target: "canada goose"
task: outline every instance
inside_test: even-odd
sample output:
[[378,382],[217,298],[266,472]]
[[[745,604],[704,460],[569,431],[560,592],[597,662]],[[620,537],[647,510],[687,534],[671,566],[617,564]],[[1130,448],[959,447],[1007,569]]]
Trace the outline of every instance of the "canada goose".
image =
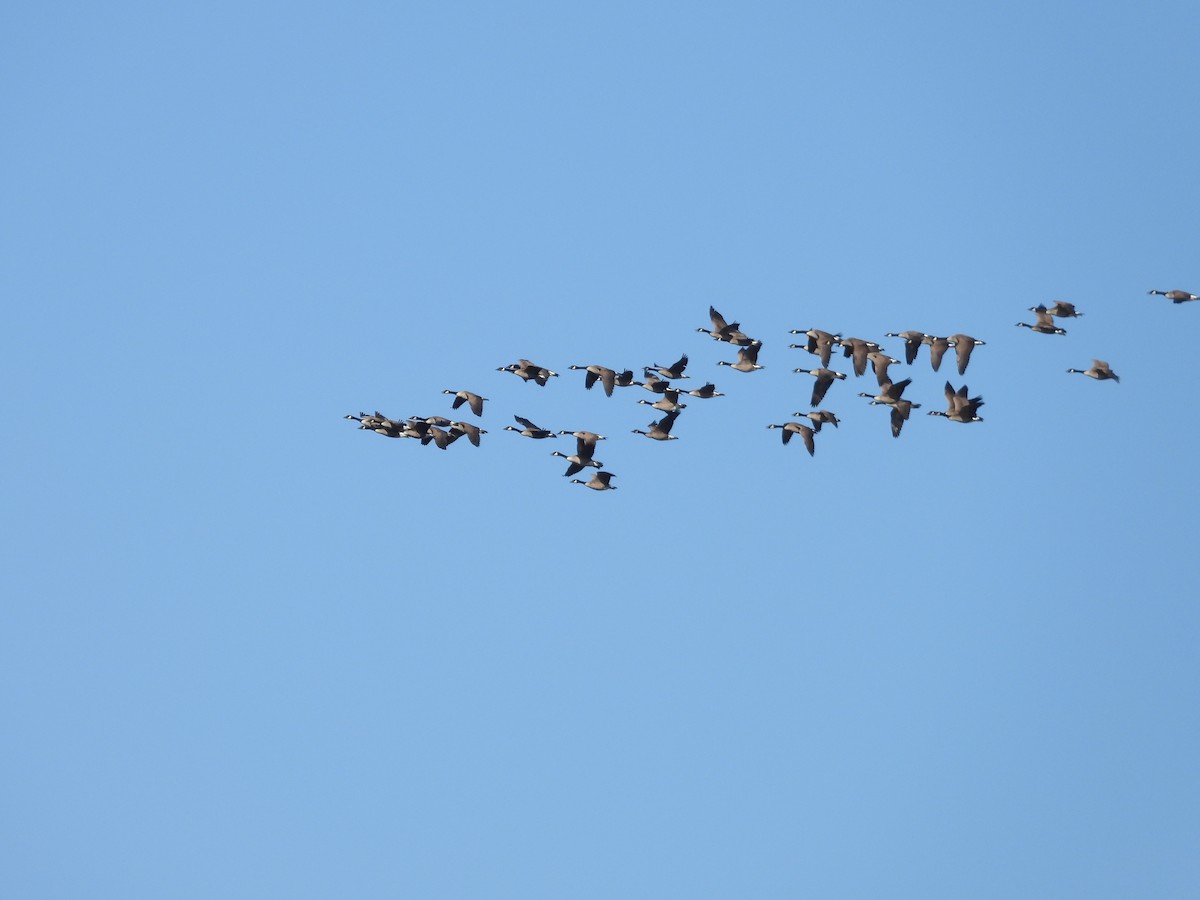
[[822,425],[826,423],[831,424],[836,428],[839,426],[839,420],[835,414],[826,410],[818,410],[820,411],[802,412],[797,412],[792,415],[799,417],[806,417],[810,419],[814,433],[820,433]]
[[963,334],[951,335],[949,339],[955,350],[957,359],[958,373],[964,375],[974,347],[985,345],[985,342]]
[[1029,311],[1036,312],[1040,310],[1044,311],[1051,316],[1060,318],[1075,317],[1083,316],[1083,313],[1077,311],[1073,303],[1062,301],[1056,301],[1049,309],[1040,303],[1039,306],[1029,308]]
[[891,404],[890,419],[892,434],[894,438],[898,438],[903,427],[904,422],[908,420],[912,409],[917,409],[922,405],[908,400],[901,399]]
[[761,341],[755,341],[739,350],[737,362],[719,361],[717,365],[729,366],[734,369],[741,372],[751,372],[765,368],[757,363],[758,352],[761,347]]
[[594,446],[596,442],[608,439],[604,436],[588,431],[564,431],[557,432],[561,435],[569,435],[574,437],[579,441],[585,442]]
[[956,391],[948,380],[943,387],[948,406],[946,412],[932,411],[927,415],[941,416],[960,423],[980,422],[984,420],[977,415],[978,408],[985,404],[981,396],[970,398],[966,383]]
[[497,371],[511,372],[526,381],[534,381],[543,388],[551,377],[558,377],[559,373],[537,365],[526,359],[521,359],[516,363],[497,368]]
[[899,382],[886,382],[879,386],[879,394],[873,395],[860,391],[859,396],[870,398],[872,405],[892,405],[900,400],[905,389],[911,383],[912,379],[905,379]]
[[424,417],[414,416],[409,418],[408,422],[424,422],[429,425],[444,428],[448,428],[451,424],[451,420],[442,416],[432,416]]
[[571,365],[569,370],[585,370],[585,388],[590,390],[599,379],[607,396],[612,396],[614,387],[616,386],[617,372],[609,368],[598,365],[579,366]]
[[930,347],[930,359],[933,370],[938,371],[943,357],[945,353],[952,345],[951,340],[947,337],[942,337],[926,334],[923,339],[923,343]]
[[641,434],[651,439],[662,441],[678,439],[676,436],[670,434],[671,429],[679,413],[676,412],[672,413],[667,413],[662,419],[652,422],[648,425],[649,431],[643,431],[639,429],[633,429],[631,433]]
[[1065,329],[1058,327],[1054,324],[1053,319],[1046,310],[1038,311],[1034,308],[1037,320],[1036,324],[1030,324],[1022,322],[1016,323],[1016,327],[1025,327],[1039,333],[1064,335],[1067,333]]
[[868,358],[876,375],[879,384],[892,380],[888,374],[888,369],[890,365],[899,363],[899,361],[880,351],[873,351],[868,354]]
[[613,473],[605,471],[597,471],[590,480],[586,482],[579,479],[572,479],[570,483],[578,483],[597,491],[613,490],[618,488],[614,485],[610,484],[611,479],[615,477]]
[[1119,383],[1120,379],[1111,369],[1106,361],[1093,359],[1093,366],[1086,370],[1070,368],[1066,371],[1069,373],[1076,373],[1083,374],[1097,380],[1113,380]]
[[590,455],[586,457],[578,454],[569,456],[558,451],[553,451],[551,455],[563,458],[569,463],[567,470],[564,473],[564,477],[574,475],[581,471],[585,467],[589,467],[600,468],[603,464],[602,462],[592,459]]
[[1147,293],[1153,295],[1159,295],[1171,300],[1173,303],[1178,304],[1191,301],[1200,300],[1200,295],[1190,293],[1180,290],[1173,290],[1165,292],[1156,290],[1152,290]]
[[458,431],[447,431],[440,427],[431,425],[427,433],[421,440],[422,445],[427,444],[432,441],[440,449],[444,450],[459,437],[465,432]]
[[564,431],[559,434],[571,434],[576,437],[576,456],[582,459],[591,459],[594,454],[597,441],[607,439],[603,436],[586,431],[574,432],[566,432]]
[[896,333],[886,333],[885,337],[899,337],[904,339],[905,343],[905,348],[906,362],[909,366],[913,364],[920,348],[924,342],[926,335],[922,332],[914,330],[907,330],[907,331]]
[[626,370],[616,374],[615,381],[615,387],[641,386],[641,382],[634,381],[634,372],[631,370]]
[[458,421],[450,424],[451,433],[465,434],[472,445],[479,447],[481,443],[479,436],[488,432],[469,422]]
[[681,391],[681,393],[685,393],[691,396],[703,399],[709,399],[714,397],[725,396],[722,392],[716,391],[714,383],[707,383],[700,388],[687,391]]
[[643,367],[647,372],[652,369],[665,378],[671,380],[677,380],[691,377],[683,373],[688,363],[688,357],[685,353],[681,358],[669,367],[665,367],[655,364],[650,367]]
[[343,417],[346,419],[359,422],[359,428],[365,430],[370,430],[380,424],[389,420],[377,411],[373,414],[360,411],[359,415],[348,414]]
[[742,346],[749,345],[753,340],[739,330],[740,323],[727,323],[723,316],[710,305],[709,313],[713,329],[697,328],[698,332],[708,333],[714,340],[726,342]]
[[773,424],[767,426],[768,429],[782,429],[781,435],[783,444],[787,444],[793,434],[800,434],[806,448],[811,456],[815,454],[814,429],[800,423],[789,422],[781,425]]
[[411,432],[406,423],[398,422],[385,418],[380,419],[374,419],[370,425],[360,425],[361,429],[374,431],[374,432],[390,438],[406,438],[420,436]]
[[843,380],[847,378],[845,374],[836,372],[826,368],[821,368],[810,370],[805,370],[797,367],[793,372],[813,375],[817,379],[812,392],[810,405],[814,407],[819,405],[834,380]]
[[789,345],[789,349],[803,349],[820,358],[822,367],[828,367],[834,343],[840,339],[840,334],[835,334],[814,328],[806,330],[790,330],[790,334],[805,334],[808,339],[806,344],[801,345],[797,344]]
[[652,408],[666,412],[676,412],[682,409],[686,408],[686,404],[680,404],[678,401],[680,390],[672,388],[663,392],[663,398],[655,402],[643,399],[636,401],[640,404],[648,405],[652,406]]
[[414,417],[407,420],[403,423],[404,436],[421,439],[423,444],[428,442],[428,434],[432,424],[423,419]]
[[670,383],[668,380],[661,378],[657,375],[647,371],[644,375],[645,381],[639,384],[645,389],[652,392],[661,394],[670,388]]
[[469,391],[463,390],[458,391],[444,390],[443,393],[455,396],[451,409],[457,409],[465,403],[468,403],[473,414],[481,417],[483,409],[483,403],[488,399]]
[[514,415],[514,419],[523,426],[523,430],[517,428],[513,426],[506,426],[504,430],[517,431],[523,436],[537,439],[554,438],[558,437],[553,431],[547,430],[539,427],[526,418]]
[[851,337],[851,338],[838,339],[845,357],[853,359],[853,370],[856,376],[861,377],[865,372],[869,354],[881,349],[879,345],[873,342]]

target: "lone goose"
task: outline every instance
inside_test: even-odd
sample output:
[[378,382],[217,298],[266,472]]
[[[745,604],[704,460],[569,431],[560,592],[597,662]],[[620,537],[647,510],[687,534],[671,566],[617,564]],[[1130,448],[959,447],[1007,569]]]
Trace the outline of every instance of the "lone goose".
[[564,473],[564,477],[574,475],[581,471],[586,467],[600,468],[604,463],[593,459],[589,455],[585,457],[579,454],[569,456],[558,451],[553,451],[551,455],[565,459],[569,464],[567,469]]
[[1035,312],[1037,320],[1035,324],[1031,324],[1022,322],[1016,323],[1016,327],[1025,327],[1039,333],[1065,335],[1067,331],[1059,327],[1054,324],[1053,319],[1046,310],[1039,311],[1035,308]]
[[930,347],[930,359],[933,370],[938,371],[943,357],[945,353],[953,344],[949,338],[926,334],[923,339],[923,343]]
[[613,490],[618,488],[614,485],[610,484],[611,479],[615,477],[613,473],[605,471],[597,471],[589,481],[584,481],[580,479],[572,479],[570,483],[578,483],[597,491]]
[[955,348],[959,375],[964,375],[973,350],[977,346],[983,346],[986,342],[964,334],[954,334],[948,339]]
[[806,370],[797,367],[793,372],[813,375],[817,379],[812,392],[810,405],[814,407],[820,404],[832,383],[836,380],[844,380],[848,377],[844,374],[825,368]]
[[648,372],[652,369],[664,378],[671,380],[678,380],[691,377],[683,373],[688,363],[688,357],[685,353],[681,358],[669,367],[665,367],[661,366],[657,363],[650,367],[644,367],[644,371]]
[[1180,290],[1173,290],[1165,292],[1156,290],[1152,290],[1147,293],[1153,295],[1159,295],[1171,300],[1173,303],[1178,304],[1191,301],[1200,300],[1200,295],[1190,293]]
[[871,405],[892,405],[901,400],[903,392],[912,381],[912,379],[905,379],[899,382],[886,382],[879,386],[879,394],[873,395],[860,391],[859,396],[870,398]]
[[598,379],[602,385],[607,396],[612,396],[618,374],[615,370],[599,365],[592,365],[584,366],[570,365],[569,370],[585,370],[585,388],[590,390]]
[[981,396],[968,398],[968,388],[966,383],[956,391],[948,380],[943,387],[948,406],[946,412],[936,411],[930,411],[927,415],[941,416],[953,421],[963,423],[980,422],[984,420],[977,415],[978,408],[985,404]]
[[670,434],[671,429],[679,413],[675,412],[666,414],[662,419],[652,422],[648,425],[649,431],[643,431],[639,429],[633,429],[631,433],[641,434],[651,439],[662,441],[678,439],[676,436]]
[[705,399],[709,399],[714,397],[725,396],[722,392],[716,391],[714,383],[707,383],[700,388],[682,392],[694,397]]
[[820,411],[800,412],[792,414],[797,417],[805,417],[810,419],[814,433],[820,433],[822,425],[827,423],[833,425],[836,429],[839,425],[839,420],[835,414],[826,410],[818,410]]
[[800,423],[789,422],[781,425],[775,424],[768,425],[767,429],[782,429],[781,437],[784,445],[788,444],[793,434],[800,434],[806,448],[811,456],[815,455],[814,429]]
[[1036,312],[1040,310],[1044,311],[1051,316],[1060,318],[1075,317],[1083,316],[1083,313],[1077,311],[1073,303],[1062,301],[1055,301],[1053,305],[1048,308],[1040,304],[1036,307],[1029,308],[1029,311]]
[[481,443],[479,436],[488,432],[471,423],[459,421],[451,423],[450,429],[450,433],[456,437],[465,434],[472,445],[479,447]]
[[751,372],[765,368],[757,363],[758,352],[762,345],[760,341],[755,341],[739,350],[737,362],[719,361],[717,365],[729,366],[734,369],[741,372]]
[[483,409],[483,403],[488,399],[469,391],[463,390],[458,391],[444,390],[443,393],[455,396],[451,409],[457,409],[465,403],[469,404],[472,413],[477,416],[481,416]]
[[557,434],[553,431],[541,428],[526,418],[514,415],[514,419],[523,426],[523,430],[510,425],[506,426],[504,430],[519,432],[523,436],[529,437],[535,439],[556,438]]
[[1100,360],[1094,359],[1093,364],[1089,369],[1083,370],[1073,368],[1069,368],[1066,372],[1083,374],[1097,380],[1113,380],[1119,383],[1120,379],[1111,369],[1108,362]]
[[914,330],[907,330],[907,331],[896,333],[886,333],[885,337],[899,337],[904,339],[905,343],[905,349],[906,363],[911,366],[914,362],[918,352],[923,343],[926,336],[923,332]]

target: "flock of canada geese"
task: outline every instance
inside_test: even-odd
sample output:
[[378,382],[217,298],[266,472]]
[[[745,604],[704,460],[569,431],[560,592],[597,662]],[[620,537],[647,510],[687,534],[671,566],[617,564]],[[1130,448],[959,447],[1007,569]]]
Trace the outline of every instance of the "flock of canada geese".
[[[902,397],[912,379],[893,380],[889,367],[900,363],[875,342],[814,328],[789,331],[804,342],[789,344],[789,349],[802,350],[819,360],[820,367],[795,367],[794,372],[814,377],[809,412],[796,412],[793,417],[806,420],[767,425],[767,429],[779,429],[785,446],[797,434],[810,455],[815,455],[815,437],[826,424],[839,427],[837,414],[818,408],[832,385],[849,375],[828,368],[838,347],[856,377],[863,377],[869,365],[877,379],[877,393],[859,392],[872,405],[889,407],[891,434],[898,438],[912,411],[922,406]],[[609,398],[618,389],[634,387],[648,391],[654,398],[636,401],[663,414],[635,433],[656,441],[677,440],[671,428],[687,405],[680,398],[707,399],[724,396],[711,382],[693,390],[672,383],[688,379],[686,353],[672,364],[642,366],[642,380],[636,380],[634,370],[619,371],[598,364],[569,366],[570,371],[582,371],[584,387],[590,391],[598,382]],[[391,438],[411,438],[444,450],[463,436],[477,448],[487,431],[472,422],[439,415],[394,420],[377,411],[344,416],[363,429]],[[597,443],[607,437],[588,431],[557,431],[542,427],[525,417],[514,415],[515,424],[502,429],[536,441],[570,435],[576,439],[574,455],[555,451],[550,455],[566,460],[565,478],[593,468],[590,479],[571,478],[571,482],[599,491],[616,490],[615,475],[594,458]],[[958,375],[964,376],[975,348],[986,342],[962,333],[942,337],[911,330],[886,333],[886,337],[903,339],[906,365],[913,366],[922,347],[927,347],[932,370],[938,371],[948,350],[954,349]],[[746,374],[764,368],[757,362],[762,341],[751,337],[709,306],[710,326],[695,329],[717,341],[739,348],[736,360],[716,363]],[[961,424],[983,422],[978,410],[985,404],[981,395],[972,397],[966,383],[956,388],[947,380],[944,387],[947,409],[927,412]],[[1066,335],[1058,321],[1083,316],[1073,304],[1057,300],[1052,306],[1039,305],[1028,309],[1036,315],[1033,323],[1019,322],[1015,325],[1045,335]],[[561,374],[525,358],[497,369],[543,387]],[[482,417],[487,398],[470,390],[446,390],[452,411],[466,407],[474,417]],[[1121,381],[1107,361],[1093,360],[1090,368],[1065,370],[1101,381]],[[1200,300],[1200,296],[1179,290],[1165,291],[1151,290],[1147,294],[1161,296],[1177,304]]]

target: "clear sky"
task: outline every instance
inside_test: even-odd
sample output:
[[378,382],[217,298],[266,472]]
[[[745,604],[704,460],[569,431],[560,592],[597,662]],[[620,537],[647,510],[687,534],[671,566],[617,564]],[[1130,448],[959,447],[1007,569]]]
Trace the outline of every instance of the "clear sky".
[[[4,434],[0,785],[0,896],[16,898],[1193,898],[1200,895],[1195,425],[1190,394],[1200,303],[1173,305],[1148,289],[1200,291],[1198,5],[1189,2],[1043,3],[9,3],[0,14]],[[787,330],[817,327],[901,347],[886,331],[964,332],[983,339],[965,377],[986,421],[969,427],[934,417],[951,364],[934,374],[922,352],[907,396],[923,405],[895,440],[885,411],[856,396],[873,377],[835,384],[825,402],[843,421],[818,435],[815,457],[766,428],[808,408],[810,364]],[[608,399],[568,366],[669,364],[686,351],[694,387],[711,377],[727,397],[690,401],[667,444],[630,434],[652,419],[636,387]],[[483,445],[438,449],[355,430],[345,413],[450,414],[445,388],[486,395]],[[552,443],[502,431],[516,413],[551,428],[605,433],[597,454],[620,489],[600,494],[569,483]],[[711,303],[764,344],[755,374],[716,367],[734,353],[700,333]],[[1063,299],[1085,312],[1058,337],[1016,328],[1031,306]],[[563,373],[543,389],[495,369],[523,356]],[[1120,384],[1066,374],[1106,358]]]

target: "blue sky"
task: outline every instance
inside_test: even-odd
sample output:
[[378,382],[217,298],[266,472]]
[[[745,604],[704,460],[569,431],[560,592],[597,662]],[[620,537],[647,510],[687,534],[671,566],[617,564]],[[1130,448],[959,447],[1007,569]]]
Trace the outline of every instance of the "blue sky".
[[[1147,289],[1199,291],[1196,78],[1186,56],[1200,28],[1195,4],[633,4],[155,4],[12,4],[0,14],[4,177],[0,263],[8,310],[2,359],[8,403],[4,505],[0,894],[15,897],[1194,897],[1200,892],[1195,553],[1189,358],[1200,307],[1146,296]],[[965,377],[987,421],[966,428],[934,417],[947,374],[918,359],[907,396],[924,405],[895,441],[885,412],[854,396],[872,377],[835,384],[824,404],[843,419],[819,435],[814,458],[765,427],[806,409],[811,385],[788,329],[816,327],[902,346],[887,331],[965,332],[984,339]],[[630,390],[607,399],[567,366],[668,364],[687,352],[695,387],[711,377],[727,397],[690,401],[668,444],[629,434],[652,418]],[[450,414],[445,388],[487,395],[484,446],[436,449],[356,431],[345,413]],[[552,428],[605,433],[598,455],[621,489],[600,494],[568,483],[553,446],[502,431],[516,413]],[[699,333],[710,303],[764,342],[758,373],[716,367],[734,353]],[[1085,312],[1059,338],[1012,327],[1057,298]],[[523,356],[564,373],[543,389],[495,370]],[[1106,358],[1120,385],[1064,373]]]

